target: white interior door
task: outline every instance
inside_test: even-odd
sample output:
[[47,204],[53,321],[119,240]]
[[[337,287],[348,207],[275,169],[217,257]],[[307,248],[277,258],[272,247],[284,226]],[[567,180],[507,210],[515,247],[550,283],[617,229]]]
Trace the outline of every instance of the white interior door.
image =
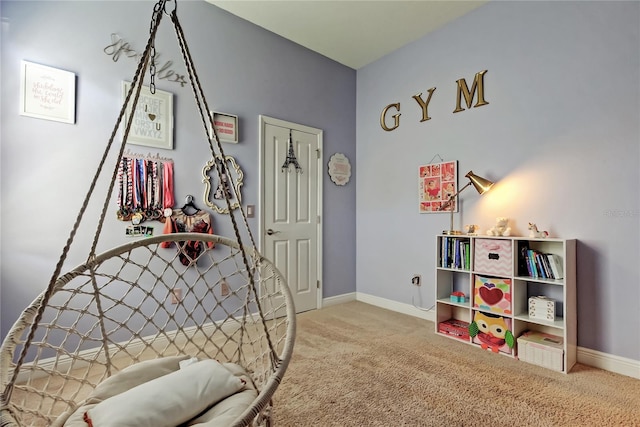
[[[260,121],[261,143],[261,220],[260,241],[262,255],[272,261],[286,279],[293,295],[297,313],[321,307],[321,258],[322,160],[322,130],[261,116]],[[289,152],[289,142],[290,136],[295,157],[302,170],[298,173],[294,164],[290,164],[286,170],[282,169]]]

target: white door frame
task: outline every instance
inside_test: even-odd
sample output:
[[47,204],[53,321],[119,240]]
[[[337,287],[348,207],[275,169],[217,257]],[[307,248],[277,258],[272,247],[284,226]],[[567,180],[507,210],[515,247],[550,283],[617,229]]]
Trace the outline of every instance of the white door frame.
[[269,124],[316,135],[318,140],[317,173],[316,181],[317,183],[317,215],[318,219],[317,224],[317,277],[319,285],[317,295],[317,309],[322,308],[323,304],[323,271],[322,254],[323,243],[322,239],[323,233],[322,221],[323,203],[323,176],[324,172],[323,163],[323,130],[263,115],[259,115],[259,163],[258,167],[259,171],[259,210],[260,214],[259,223],[259,247],[261,254],[264,250],[264,243],[263,238],[265,233],[264,204],[264,179],[263,175],[264,171],[265,144],[264,125]]

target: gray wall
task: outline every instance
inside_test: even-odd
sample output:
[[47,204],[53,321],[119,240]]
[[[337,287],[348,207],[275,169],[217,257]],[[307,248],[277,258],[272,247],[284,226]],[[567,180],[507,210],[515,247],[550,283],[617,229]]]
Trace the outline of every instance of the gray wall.
[[[2,27],[1,197],[2,215],[0,311],[3,337],[24,308],[46,288],[81,205],[122,106],[121,81],[133,79],[136,61],[123,55],[116,62],[102,50],[111,43],[112,32],[127,40],[136,51],[142,52],[147,41],[153,2],[75,1],[1,1]],[[244,171],[243,204],[258,204],[258,116],[262,114],[324,130],[324,158],[328,161],[332,153],[343,152],[355,163],[355,96],[356,72],[236,17],[203,1],[179,1],[178,14],[209,105],[214,110],[239,115],[239,145],[225,144],[225,153],[234,156]],[[324,174],[324,282],[323,297],[355,292],[355,175],[346,187],[336,187]],[[210,155],[190,87],[159,78],[157,88],[174,93],[175,150],[151,150],[175,161],[176,205],[181,206],[186,195],[193,194],[200,208],[203,189],[200,172]],[[18,116],[20,60],[27,60],[77,73],[76,125]],[[69,269],[85,261],[106,191],[102,181],[95,206],[90,206],[66,265]],[[169,18],[164,17],[156,44],[161,64],[172,61],[171,69],[180,74],[186,73]],[[112,201],[98,252],[127,241],[123,234],[127,224],[115,220],[116,204]],[[229,218],[212,212],[216,234],[234,236]],[[146,147],[128,145],[132,151],[147,154],[150,150]],[[258,232],[256,218],[249,220],[254,234]],[[162,233],[162,224],[151,221],[157,233]]]
[[[211,107],[240,116],[241,144],[225,147],[245,170],[244,202],[257,204],[258,114],[264,114],[325,129],[325,159],[338,150],[353,159],[354,175],[346,187],[336,187],[324,176],[324,297],[354,292],[359,292],[408,304],[414,299],[426,308],[433,305],[434,235],[448,227],[448,216],[417,214],[417,168],[438,154],[446,160],[458,160],[461,174],[469,170],[501,182],[483,198],[467,189],[455,224],[477,223],[484,229],[492,225],[496,216],[509,216],[517,234],[525,234],[528,220],[560,237],[578,239],[578,304],[579,346],[640,361],[639,283],[640,235],[639,167],[640,65],[640,5],[636,2],[494,2],[358,71],[356,100],[356,73],[202,2],[181,2],[180,17]],[[146,40],[152,2],[3,2],[1,171],[2,233],[0,306],[3,335],[24,307],[46,286],[121,106],[120,83],[132,77],[135,63],[125,58],[115,63],[102,51],[115,31],[141,51]],[[18,116],[19,60],[26,59],[78,73],[77,125],[69,125]],[[175,93],[176,149],[162,154],[175,158],[177,199],[201,192],[200,171],[208,153],[193,115],[189,90],[165,81],[158,88]],[[455,80],[472,77],[485,68],[487,106],[455,114]],[[401,126],[387,133],[378,125],[382,107],[393,102],[402,102]],[[171,31],[165,26],[158,49],[165,60],[181,63]],[[429,110],[432,120],[422,123],[414,96],[436,86]],[[110,217],[104,249],[123,241],[123,225]],[[412,273],[422,273],[425,285],[418,289],[409,286]],[[218,233],[230,235],[229,222],[215,216]],[[91,220],[77,239],[86,244],[94,229]],[[86,252],[76,252],[70,265],[82,262]]]
[[[467,170],[500,182],[493,191],[481,197],[471,189],[461,195],[461,212],[456,215],[456,226],[473,223],[485,230],[494,224],[496,216],[508,216],[517,235],[527,235],[527,222],[533,221],[556,237],[578,239],[578,346],[640,361],[640,268],[639,131],[640,103],[640,2],[492,2],[415,42],[358,71],[357,82],[357,291],[409,304],[413,298],[427,308],[434,304],[433,286],[435,249],[434,235],[448,228],[448,214],[417,214],[417,169],[436,155],[459,162],[461,184]],[[488,105],[455,114],[456,81],[464,77],[470,85],[476,72],[485,70],[485,94]],[[378,123],[382,108],[393,102],[401,102],[401,127],[386,133]],[[423,122],[413,95],[426,92],[436,86],[429,110],[431,120]],[[425,284],[417,290],[409,285],[412,273],[422,273]]]

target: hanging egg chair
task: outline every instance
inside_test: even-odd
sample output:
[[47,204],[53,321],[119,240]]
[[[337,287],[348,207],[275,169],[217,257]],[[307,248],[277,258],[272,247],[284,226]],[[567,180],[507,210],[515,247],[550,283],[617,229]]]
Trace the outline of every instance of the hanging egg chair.
[[[0,349],[0,426],[172,426],[259,426],[272,424],[272,398],[285,373],[292,354],[295,334],[295,310],[286,280],[272,263],[260,255],[241,207],[238,209],[251,244],[243,244],[239,224],[232,212],[228,194],[226,200],[236,239],[202,233],[175,233],[143,238],[98,254],[96,249],[118,173],[118,162],[122,157],[145,74],[153,60],[155,36],[163,15],[169,16],[173,24],[213,159],[225,158],[179,22],[176,5],[168,12],[170,0],[160,0],[153,9],[150,36],[103,156],[48,286],[22,313],[5,338]],[[90,199],[99,196],[93,193],[130,100],[133,102],[92,244],[86,262],[65,273],[62,269]],[[217,174],[231,176],[222,161]]]

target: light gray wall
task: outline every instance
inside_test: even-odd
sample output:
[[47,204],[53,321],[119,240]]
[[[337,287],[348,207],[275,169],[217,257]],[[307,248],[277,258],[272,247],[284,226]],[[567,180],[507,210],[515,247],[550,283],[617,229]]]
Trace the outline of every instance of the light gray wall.
[[[417,166],[429,162],[436,154],[459,163],[461,174],[469,170],[500,181],[500,186],[481,198],[471,190],[464,193],[456,224],[476,223],[487,229],[498,215],[510,216],[517,233],[526,234],[526,222],[533,221],[560,237],[578,239],[578,294],[579,346],[640,360],[639,275],[640,208],[639,197],[639,10],[638,2],[517,2],[494,2],[357,72],[357,110],[355,94],[356,73],[202,2],[180,2],[180,18],[211,108],[239,115],[241,144],[224,146],[245,170],[244,202],[257,204],[257,115],[264,114],[325,130],[325,159],[338,150],[351,158],[355,173],[347,187],[336,187],[324,176],[324,297],[353,292],[357,273],[357,291],[405,303],[414,299],[426,308],[433,304],[434,235],[448,227],[448,216],[417,214]],[[133,75],[135,61],[124,58],[114,63],[102,50],[114,32],[129,40],[137,50],[143,50],[153,2],[2,2],[2,96],[0,156],[1,198],[0,310],[3,336],[23,308],[46,286],[121,106],[120,83]],[[18,116],[19,62],[22,58],[78,73],[77,124],[69,125]],[[176,161],[176,190],[179,204],[186,194],[200,194],[200,169],[208,155],[192,111],[192,98],[187,89],[163,80],[157,87],[175,93],[176,150],[165,153]],[[484,68],[488,105],[453,115],[456,79],[470,79]],[[379,126],[380,109],[391,102],[402,102],[401,126],[386,133]],[[158,49],[165,60],[181,63],[171,30],[164,29]],[[432,120],[422,123],[413,96],[436,87],[429,109]],[[109,217],[103,249],[123,241],[124,225]],[[77,240],[88,244],[97,214],[95,210]],[[412,273],[421,273],[426,284],[416,291],[409,282]],[[215,216],[218,233],[230,235],[229,222]],[[69,267],[83,261],[87,252],[73,253]]]
[[[82,1],[2,1],[2,59],[1,164],[1,286],[0,291],[1,329],[3,337],[23,309],[46,288],[81,205],[122,106],[121,81],[132,80],[137,62],[122,55],[116,62],[102,50],[111,44],[111,33],[116,33],[140,53],[146,44],[154,2]],[[177,12],[210,108],[239,116],[239,145],[224,144],[226,154],[234,156],[244,171],[243,204],[258,204],[258,116],[262,114],[324,130],[324,156],[327,162],[333,153],[342,152],[355,161],[355,71],[319,55],[201,1],[181,1]],[[355,291],[355,174],[348,185],[337,188],[324,173],[324,298]],[[187,194],[195,195],[197,205],[203,208],[201,170],[210,156],[190,87],[159,78],[157,88],[174,93],[175,150],[151,150],[175,161],[176,205],[181,207]],[[20,60],[27,60],[77,73],[76,125],[18,116]],[[69,254],[68,269],[85,261],[105,193],[102,181],[96,205],[90,207],[75,242],[80,245]],[[160,65],[172,60],[171,70],[186,74],[170,20],[165,15],[155,43]],[[115,220],[116,204],[112,201],[98,252],[127,241],[123,234],[127,224]],[[227,236],[233,235],[229,218],[215,213],[214,232]],[[149,148],[130,145],[132,152],[149,153]],[[257,233],[258,218],[249,220],[253,233]],[[162,233],[162,223],[151,222],[157,233]]]
[[[640,109],[640,2],[492,2],[357,72],[357,291],[408,304],[413,298],[425,308],[434,305],[434,236],[448,227],[448,214],[418,214],[417,168],[439,154],[444,160],[459,160],[460,183],[467,170],[500,182],[493,191],[481,197],[471,189],[461,195],[462,211],[456,215],[456,225],[475,223],[485,230],[494,224],[496,216],[508,216],[517,235],[526,235],[529,220],[560,238],[578,238],[578,346],[640,361],[640,274],[639,125]],[[476,73],[485,70],[485,95],[490,104],[455,114],[456,81],[464,77],[469,85]],[[386,133],[379,124],[381,109],[393,102],[401,102],[400,128]],[[420,111],[412,96],[426,91],[436,86],[429,110],[431,120],[420,123]],[[425,283],[420,289],[410,287],[411,274],[422,273]]]

